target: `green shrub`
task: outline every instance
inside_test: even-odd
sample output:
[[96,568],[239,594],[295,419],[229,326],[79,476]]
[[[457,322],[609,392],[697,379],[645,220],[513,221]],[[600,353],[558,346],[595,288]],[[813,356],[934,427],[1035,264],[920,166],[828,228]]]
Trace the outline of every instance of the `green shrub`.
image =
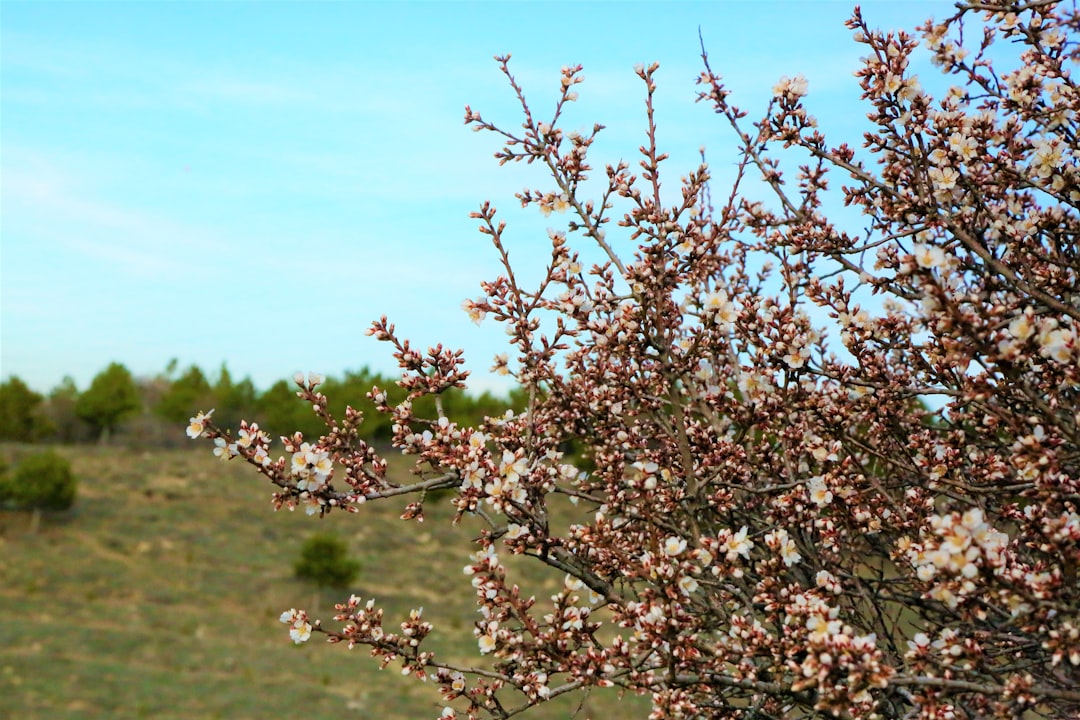
[[0,384],[0,439],[22,442],[32,442],[45,433],[48,425],[40,413],[40,405],[44,399],[42,395],[31,390],[22,380],[15,376]]
[[0,456],[0,509],[13,500],[12,495],[12,481],[9,472],[9,468],[5,459]]
[[311,581],[322,587],[343,588],[355,579],[360,569],[360,563],[348,557],[348,549],[344,541],[333,535],[325,534],[317,534],[308,538],[302,546],[300,557],[293,566],[297,577]]
[[76,498],[77,482],[66,459],[51,451],[29,455],[18,464],[11,479],[3,482],[3,491],[18,506],[26,509],[63,510],[70,508]]

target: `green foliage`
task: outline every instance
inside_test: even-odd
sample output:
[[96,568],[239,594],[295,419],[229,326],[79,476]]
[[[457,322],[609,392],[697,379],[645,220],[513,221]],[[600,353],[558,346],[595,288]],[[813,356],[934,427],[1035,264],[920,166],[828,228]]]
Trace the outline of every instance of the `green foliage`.
[[300,557],[293,566],[297,577],[314,582],[318,587],[343,588],[355,579],[360,569],[360,563],[348,557],[348,549],[344,541],[333,535],[327,534],[315,534],[307,539],[302,546]]
[[[170,380],[172,372],[167,369],[166,380],[168,387],[154,408],[154,413],[173,425],[183,425],[195,412],[215,409],[215,421],[225,427],[236,427],[242,419],[253,420],[257,413],[257,392],[249,377],[235,383],[227,367],[224,363],[220,368],[218,379],[213,384],[199,367],[192,365],[180,377]],[[175,369],[171,363],[170,368]]]
[[3,481],[4,488],[2,492],[17,506],[24,509],[63,510],[70,508],[75,501],[77,489],[77,481],[67,460],[51,450],[29,456],[19,462],[11,479]]
[[87,425],[76,413],[76,407],[80,394],[75,381],[69,376],[65,376],[59,384],[51,390],[44,405],[43,412],[47,419],[51,429],[50,436],[62,443],[73,443],[86,440],[89,436],[90,429]]
[[245,378],[238,382],[234,382],[225,364],[222,364],[217,381],[212,388],[214,401],[211,406],[216,409],[215,420],[226,427],[236,427],[244,419],[251,420],[256,416],[257,398],[257,392],[250,378]]
[[136,385],[132,376],[125,366],[114,362],[94,378],[89,388],[79,396],[75,408],[76,415],[87,422],[96,429],[102,442],[106,441],[119,423],[140,409],[141,403]]
[[172,381],[154,409],[155,413],[170,423],[176,425],[182,425],[198,410],[209,410],[213,405],[213,394],[209,383],[204,373],[199,367],[192,365],[179,377]]
[[257,406],[261,424],[273,434],[288,434],[299,429],[307,437],[317,437],[325,430],[325,426],[313,412],[310,406],[297,398],[295,387],[290,381],[280,380],[272,386],[259,397]]
[[[363,413],[364,422],[360,429],[361,436],[368,440],[388,441],[392,435],[392,419],[377,412],[373,403],[366,395],[376,385],[385,390],[393,403],[404,399],[405,393],[394,385],[394,381],[373,372],[366,366],[357,371],[347,371],[341,380],[330,378],[319,388],[329,399],[328,407],[335,417],[344,417],[346,404]],[[320,432],[325,432],[325,427],[321,427]]]
[[13,503],[12,488],[12,480],[9,474],[9,468],[6,460],[0,456],[0,509],[9,503]]
[[513,409],[516,413],[526,409],[528,402],[528,397],[524,390],[517,389],[511,392],[509,398],[500,397],[486,391],[477,396],[472,396],[457,388],[443,393],[443,406],[448,417],[461,426],[478,427],[487,417],[502,417],[508,409]]
[[47,422],[39,412],[39,407],[44,399],[42,395],[32,390],[17,376],[12,376],[0,386],[0,439],[21,442],[31,442],[46,433]]
[[[73,379],[67,376],[43,399],[14,376],[2,386],[0,405],[0,439],[28,442],[47,438],[68,444],[108,438],[123,421],[126,441],[145,445],[170,446],[187,440],[175,431],[199,410],[215,409],[214,420],[220,427],[236,428],[242,420],[255,421],[273,434],[290,434],[297,430],[313,440],[326,432],[326,427],[308,403],[299,400],[292,380],[281,380],[260,394],[248,376],[237,382],[223,363],[215,380],[194,364],[177,376],[177,361],[172,360],[163,373],[136,381],[122,364],[114,363],[96,377],[91,387],[81,394]],[[368,442],[388,442],[392,436],[392,418],[377,411],[367,394],[376,385],[385,393],[391,406],[403,401],[407,393],[396,385],[396,378],[364,368],[326,379],[319,389],[329,398],[328,408],[335,418],[344,418],[346,404],[363,414],[364,420],[359,435]],[[487,417],[503,415],[509,407],[520,412],[528,401],[522,391],[511,393],[509,399],[486,392],[475,396],[454,388],[443,393],[440,398],[446,416],[461,426],[478,426]],[[424,396],[414,402],[417,413],[436,415],[434,397]],[[135,417],[143,407],[143,416]]]
[[[360,428],[360,435],[367,441],[389,441],[392,436],[392,418],[377,411],[374,404],[366,395],[376,385],[386,394],[388,403],[394,405],[405,400],[406,392],[397,386],[394,378],[376,373],[364,367],[356,371],[348,371],[340,378],[328,377],[318,390],[328,397],[328,409],[335,418],[343,418],[347,404],[363,414],[364,421]],[[289,433],[299,429],[306,437],[315,438],[326,432],[326,427],[312,411],[310,405],[297,398],[295,385],[282,379],[259,397],[257,403],[259,422],[273,433]],[[501,398],[486,392],[478,396],[472,396],[459,389],[452,389],[440,394],[443,409],[450,420],[462,426],[477,426],[488,416],[501,416],[511,407],[518,411],[525,407],[528,398],[522,393],[512,394],[510,399]],[[434,396],[424,396],[414,401],[414,413],[436,415]],[[226,422],[220,422],[225,426],[231,426]]]
[[[374,404],[366,395],[374,385],[386,393],[388,402],[392,405],[405,401],[406,392],[396,385],[396,379],[373,372],[365,367],[357,371],[346,372],[342,380],[330,378],[319,388],[329,399],[328,407],[335,417],[343,417],[346,404],[363,413],[364,422],[360,429],[361,436],[370,441],[388,441],[392,436],[393,418],[376,411]],[[443,410],[449,419],[459,425],[477,427],[485,418],[502,416],[509,407],[518,411],[524,409],[528,399],[520,390],[509,399],[498,397],[488,392],[473,396],[459,389],[450,389],[440,395]],[[414,401],[414,412],[418,415],[436,416],[435,397],[424,396]],[[319,426],[319,432],[325,432],[325,428]]]

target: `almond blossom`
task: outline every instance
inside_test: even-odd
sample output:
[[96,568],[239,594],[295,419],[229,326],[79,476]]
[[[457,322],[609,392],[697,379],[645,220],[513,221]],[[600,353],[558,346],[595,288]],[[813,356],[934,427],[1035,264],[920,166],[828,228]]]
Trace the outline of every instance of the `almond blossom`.
[[[1080,716],[1080,367],[1076,329],[1080,319],[1080,193],[1075,124],[1080,98],[1070,81],[1078,51],[1076,9],[1066,3],[961,3],[911,32],[877,30],[856,10],[848,24],[863,52],[856,75],[867,130],[853,141],[829,138],[808,110],[815,100],[802,76],[780,78],[763,108],[742,108],[703,54],[698,96],[729,130],[739,157],[733,173],[715,173],[706,162],[674,174],[657,138],[657,63],[634,68],[643,88],[645,134],[636,159],[599,163],[592,145],[604,126],[571,130],[561,112],[576,96],[581,67],[564,67],[541,123],[505,56],[497,60],[521,109],[521,126],[503,127],[466,107],[465,123],[497,140],[496,159],[538,173],[515,200],[561,222],[535,239],[551,251],[543,268],[514,268],[516,236],[489,202],[471,215],[502,265],[464,310],[502,324],[507,342],[491,369],[520,383],[522,406],[463,428],[442,394],[467,382],[464,353],[437,345],[422,352],[380,317],[369,331],[396,359],[407,400],[392,404],[378,387],[369,396],[393,422],[392,451],[413,461],[412,475],[391,473],[381,450],[359,439],[360,413],[330,414],[316,378],[298,376],[299,394],[327,424],[322,437],[283,436],[284,455],[271,459],[269,436],[250,424],[234,436],[199,413],[187,434],[211,439],[220,457],[242,456],[274,485],[274,507],[302,507],[313,515],[363,512],[365,502],[406,500],[402,520],[417,523],[430,503],[448,503],[472,553],[460,580],[475,605],[472,660],[438,656],[424,643],[431,626],[418,612],[384,628],[381,606],[350,597],[325,624],[294,610],[282,616],[295,643],[322,632],[330,643],[367,647],[378,662],[436,686],[443,717],[508,719],[562,695],[647,698],[651,718],[958,720]],[[942,82],[912,75],[921,51],[944,73]],[[858,222],[829,218],[826,210],[845,205],[860,214]],[[518,563],[545,566],[536,581]]]
[[206,425],[215,411],[212,409],[205,413],[199,411],[194,417],[190,418],[186,433],[191,439],[196,439],[200,437],[204,434]]

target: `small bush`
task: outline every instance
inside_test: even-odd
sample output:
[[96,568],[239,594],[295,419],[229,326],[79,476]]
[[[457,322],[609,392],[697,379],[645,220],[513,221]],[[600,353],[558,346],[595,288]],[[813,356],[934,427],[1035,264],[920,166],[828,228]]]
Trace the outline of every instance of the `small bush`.
[[296,576],[302,579],[309,580],[322,587],[335,588],[343,588],[355,579],[360,569],[360,563],[348,557],[348,549],[344,541],[335,536],[326,534],[317,534],[308,538],[302,546],[300,558],[294,565]]
[[17,506],[27,509],[58,510],[65,510],[71,507],[75,500],[77,488],[77,482],[66,459],[51,451],[28,456],[18,464],[11,479],[0,482],[3,487],[0,491]]
[[9,474],[9,466],[4,458],[0,458],[0,509],[13,500],[12,493],[12,487],[13,483]]

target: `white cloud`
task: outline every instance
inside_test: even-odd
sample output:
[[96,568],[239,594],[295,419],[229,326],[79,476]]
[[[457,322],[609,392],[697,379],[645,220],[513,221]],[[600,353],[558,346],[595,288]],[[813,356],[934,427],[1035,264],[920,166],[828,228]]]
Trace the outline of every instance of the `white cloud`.
[[101,199],[96,194],[92,178],[78,176],[44,153],[16,147],[6,147],[2,182],[5,244],[10,262],[14,251],[19,245],[46,242],[129,275],[140,276],[174,274],[193,270],[198,257],[209,252],[217,242],[212,232],[153,213]]

